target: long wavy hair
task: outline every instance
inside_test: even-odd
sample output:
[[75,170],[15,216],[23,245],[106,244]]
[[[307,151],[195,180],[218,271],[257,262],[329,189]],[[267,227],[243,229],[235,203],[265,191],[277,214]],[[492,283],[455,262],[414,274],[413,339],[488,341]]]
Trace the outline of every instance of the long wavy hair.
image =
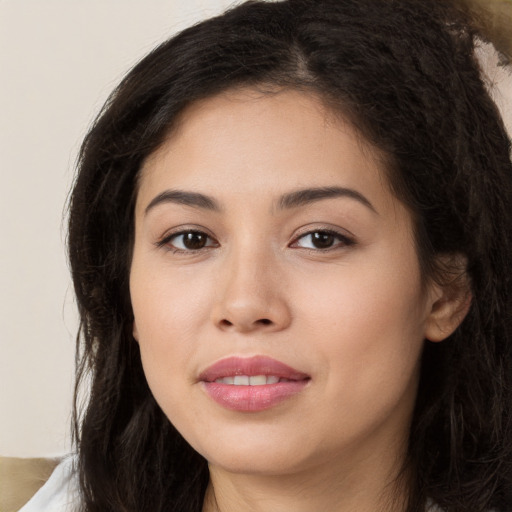
[[[156,404],[144,377],[138,345],[132,337],[133,316],[128,285],[133,239],[136,184],[141,163],[160,146],[187,105],[235,87],[290,88],[317,94],[386,157],[389,180],[395,194],[413,213],[418,257],[426,278],[446,278],[446,269],[438,268],[439,255],[464,255],[473,299],[469,313],[458,330],[441,344],[425,343],[417,402],[411,425],[406,468],[412,479],[407,512],[422,512],[430,499],[448,512],[506,510],[512,503],[512,171],[509,140],[498,112],[485,89],[473,51],[477,35],[469,17],[449,3],[432,0],[287,0],[278,2],[251,1],[194,26],[161,44],[131,70],[112,94],[85,139],[79,157],[77,178],[71,195],[69,219],[69,255],[81,322],[78,345],[74,428],[83,511],[151,511],[200,512],[209,476],[207,462],[187,444]],[[84,381],[88,383],[86,396],[79,392]]]

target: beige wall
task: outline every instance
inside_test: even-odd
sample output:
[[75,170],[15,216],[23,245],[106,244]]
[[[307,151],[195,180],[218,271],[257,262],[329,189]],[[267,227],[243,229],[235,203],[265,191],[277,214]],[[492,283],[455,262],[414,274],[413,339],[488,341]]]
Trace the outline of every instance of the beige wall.
[[[68,430],[72,392],[74,341],[76,321],[64,252],[63,207],[73,174],[73,164],[79,144],[89,123],[109,92],[130,66],[157,43],[173,32],[203,16],[213,14],[229,4],[229,0],[22,0],[0,0],[0,218],[0,455],[17,456],[48,456],[62,454],[70,449]],[[512,133],[512,77],[490,64],[491,81],[500,81],[502,90],[496,93],[500,104],[507,109],[507,123]]]
[[77,149],[89,123],[109,92],[131,65],[165,37],[203,16],[212,15],[229,4],[228,0],[4,0],[0,4],[0,387],[0,455],[23,456],[55,455],[68,451],[70,446],[68,432],[73,375],[74,339],[76,321],[64,250],[65,231],[62,226],[63,207],[72,177]]

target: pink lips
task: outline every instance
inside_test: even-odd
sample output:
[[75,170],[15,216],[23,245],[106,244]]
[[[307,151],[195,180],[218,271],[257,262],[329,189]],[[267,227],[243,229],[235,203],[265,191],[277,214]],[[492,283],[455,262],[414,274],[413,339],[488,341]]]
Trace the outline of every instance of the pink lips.
[[[206,391],[211,398],[220,405],[231,410],[246,412],[255,412],[268,409],[276,405],[298,393],[306,386],[310,379],[308,375],[294,369],[274,359],[263,356],[256,356],[251,358],[232,357],[221,360],[206,369],[199,377]],[[250,377],[263,376],[270,377],[271,383],[255,385],[234,384],[216,381],[239,377],[237,380],[245,380],[241,376]],[[279,381],[275,382],[277,377]]]

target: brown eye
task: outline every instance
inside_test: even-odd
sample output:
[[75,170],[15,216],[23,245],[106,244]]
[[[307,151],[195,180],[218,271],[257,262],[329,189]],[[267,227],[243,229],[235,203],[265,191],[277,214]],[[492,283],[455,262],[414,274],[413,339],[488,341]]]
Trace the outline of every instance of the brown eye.
[[319,249],[323,249],[331,247],[335,241],[335,236],[330,233],[320,232],[316,232],[311,234],[311,241],[314,246]]
[[183,239],[183,244],[187,249],[194,250],[201,249],[206,245],[207,241],[207,237],[203,233],[195,232],[190,232],[182,235]]
[[179,251],[196,251],[208,247],[214,246],[215,244],[214,240],[205,233],[200,231],[186,231],[174,234],[165,241],[165,244]]
[[347,237],[339,233],[325,230],[320,231],[313,231],[300,236],[294,244],[295,247],[310,249],[325,250],[333,248],[348,246],[353,245],[354,241]]

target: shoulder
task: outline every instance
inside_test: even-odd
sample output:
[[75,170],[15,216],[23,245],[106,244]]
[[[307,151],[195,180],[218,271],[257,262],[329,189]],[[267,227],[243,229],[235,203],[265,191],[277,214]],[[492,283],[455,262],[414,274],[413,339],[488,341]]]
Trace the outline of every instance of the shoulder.
[[64,458],[54,470],[49,479],[29,501],[18,512],[73,512],[77,510],[79,505],[79,498],[78,485],[75,470],[75,457],[69,456]]

